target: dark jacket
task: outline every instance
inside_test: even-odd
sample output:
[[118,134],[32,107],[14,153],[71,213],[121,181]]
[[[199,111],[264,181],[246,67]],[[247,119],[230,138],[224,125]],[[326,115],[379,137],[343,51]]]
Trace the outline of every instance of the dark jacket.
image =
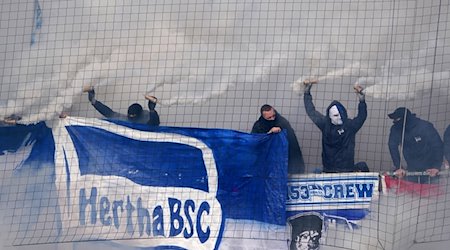
[[[315,109],[310,93],[304,93],[304,104],[308,115],[314,123],[322,132],[322,154],[323,172],[349,172],[358,171],[355,166],[354,162],[355,148],[355,136],[364,123],[367,117],[367,106],[365,101],[360,101],[358,105],[358,115],[353,119],[349,119],[345,108],[339,101],[333,101],[328,107],[325,115],[323,115]],[[329,116],[329,109],[335,105],[337,106],[343,122],[343,125],[333,125]]]
[[287,119],[286,119],[278,113],[276,111],[276,116],[275,120],[271,121],[265,119],[261,116],[254,124],[251,133],[265,133],[269,132],[271,128],[276,127],[287,130],[287,137],[289,146],[288,151],[288,174],[295,174],[304,173],[305,167],[302,154],[297,138],[293,129]]
[[444,133],[444,137],[443,141],[444,145],[444,155],[448,162],[450,162],[450,124],[446,129]]
[[155,109],[154,110],[155,105],[153,102],[149,101],[148,102],[149,111],[147,113],[144,109],[140,116],[135,119],[130,119],[127,115],[116,112],[101,102],[97,100],[96,100],[94,104],[93,103],[94,108],[104,116],[107,118],[111,119],[115,119],[119,120],[128,121],[133,123],[146,124],[154,126],[159,126],[160,122],[159,116]]
[[[430,122],[422,120],[416,117],[415,114],[408,113],[406,117],[403,145],[403,155],[409,171],[424,171],[431,168],[435,168],[440,169],[443,158],[443,144],[438,132]],[[392,160],[396,169],[400,168],[400,158],[399,145],[402,144],[403,119],[392,126],[390,132],[388,144]]]
[[151,126],[158,126],[160,125],[160,121],[159,116],[156,110],[150,110],[149,113],[149,118],[147,124]]

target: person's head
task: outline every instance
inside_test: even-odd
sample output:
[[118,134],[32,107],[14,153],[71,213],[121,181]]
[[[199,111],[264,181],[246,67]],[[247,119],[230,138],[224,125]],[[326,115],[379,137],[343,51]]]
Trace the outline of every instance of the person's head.
[[266,104],[262,106],[260,110],[261,114],[261,115],[265,120],[272,121],[276,119],[276,114],[275,109],[271,106],[267,104]]
[[315,250],[319,248],[320,243],[319,241],[322,235],[322,225],[323,221],[320,217],[316,215],[311,214],[309,215],[304,215],[296,218],[290,221],[292,232],[291,237],[291,241],[290,250]]
[[403,124],[406,120],[406,122],[412,117],[416,115],[414,114],[412,114],[410,110],[405,107],[399,107],[393,112],[389,114],[388,115],[389,118],[393,120],[394,125],[401,124]]
[[143,111],[143,109],[141,105],[137,103],[133,103],[135,104],[130,105],[128,109],[127,115],[130,120],[134,120],[138,119],[141,115]]
[[327,116],[329,117],[330,121],[333,125],[342,125],[347,119],[347,112],[345,108],[341,103],[337,101],[333,101],[329,106],[327,110]]

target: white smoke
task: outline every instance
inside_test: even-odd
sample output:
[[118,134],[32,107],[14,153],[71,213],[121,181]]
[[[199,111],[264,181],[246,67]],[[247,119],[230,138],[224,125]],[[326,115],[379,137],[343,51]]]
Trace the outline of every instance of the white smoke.
[[414,72],[410,75],[404,75],[384,77],[379,77],[361,78],[360,82],[371,86],[367,87],[365,90],[366,95],[385,100],[412,100],[432,91],[434,89],[438,91],[444,90],[445,92],[449,92],[448,84],[448,80],[450,76],[450,72],[447,71],[443,72],[427,72],[426,69],[422,69]]
[[[161,87],[155,89],[164,93],[166,89],[168,92],[170,88],[180,90],[179,93],[176,93],[171,97],[165,100],[161,100],[161,104],[171,106],[169,105],[188,104],[199,104],[207,101],[212,98],[216,98],[227,93],[227,91],[238,83],[247,84],[257,83],[267,81],[273,69],[276,69],[287,60],[287,54],[267,54],[259,64],[245,67],[245,74],[240,74],[235,69],[235,72],[222,72],[212,79],[213,83],[208,83],[209,78],[207,77],[192,74],[185,78],[173,83],[161,85]],[[192,81],[200,81],[200,86],[206,86],[206,89],[198,88],[207,91],[197,91],[197,88],[191,88],[198,83]],[[211,75],[214,75],[214,71],[219,70],[216,68],[210,68]],[[227,62],[231,65],[239,62],[236,60]]]
[[[238,7],[242,9],[252,8],[251,4],[237,4],[217,5],[207,2],[196,4],[219,15],[204,16],[207,12],[190,12],[186,9],[173,12],[166,10],[163,5],[154,5],[149,2],[134,6],[131,2],[123,1],[112,2],[104,0],[90,1],[66,1],[67,6],[61,6],[59,1],[40,0],[44,24],[36,39],[36,43],[29,48],[29,42],[24,40],[22,54],[13,59],[14,68],[11,74],[21,76],[14,79],[7,74],[3,75],[2,88],[9,89],[8,97],[3,96],[0,101],[0,118],[15,114],[23,118],[20,122],[26,124],[55,118],[65,110],[70,109],[85,86],[104,86],[108,89],[122,89],[122,95],[137,93],[141,96],[146,93],[158,96],[162,105],[199,104],[226,94],[228,90],[238,83],[249,84],[267,80],[272,71],[288,59],[286,53],[273,52],[269,51],[255,52],[255,48],[245,44],[239,37],[231,39],[229,35],[238,30],[233,27],[244,19],[244,12],[231,16],[222,15]],[[180,15],[192,15],[193,22],[180,20]],[[210,20],[206,27],[204,19]],[[239,44],[239,50],[232,51]]]
[[[349,62],[338,69],[332,68],[329,71],[321,72],[312,69],[309,75],[299,77],[296,81],[291,84],[292,89],[299,94],[303,93],[305,80],[316,80],[319,82],[332,82],[346,76],[351,77],[358,77],[356,81],[348,84],[358,84],[365,87],[364,93],[368,96],[384,100],[412,100],[420,97],[433,91],[433,90],[450,94],[450,86],[449,81],[450,75],[450,71],[438,71],[430,69],[430,65],[420,65],[414,58],[420,57],[424,60],[431,55],[425,54],[434,51],[434,44],[431,40],[427,47],[417,51],[417,53],[412,53],[409,57],[389,60],[383,66],[378,69],[368,61],[362,62],[361,61]],[[312,59],[311,62],[317,62],[314,64],[319,64],[317,59]]]
[[[246,84],[258,89],[260,82],[267,82],[280,76],[293,79],[300,78],[290,86],[295,92],[303,93],[303,79],[314,78],[330,84],[341,84],[342,78],[351,79],[350,85],[357,81],[366,87],[367,95],[387,100],[415,98],[438,87],[440,91],[448,91],[448,70],[441,67],[432,68],[429,61],[437,46],[445,48],[444,44],[438,43],[430,36],[428,44],[391,43],[391,37],[400,38],[402,34],[391,34],[393,22],[397,28],[404,28],[401,23],[389,18],[380,18],[381,14],[390,12],[393,7],[367,1],[360,1],[352,5],[335,5],[331,11],[327,11],[327,18],[320,18],[324,11],[308,2],[296,2],[289,6],[281,2],[266,3],[262,1],[217,3],[213,1],[199,1],[195,3],[185,0],[160,4],[149,2],[94,0],[68,0],[64,1],[40,0],[42,11],[42,28],[37,32],[35,44],[30,47],[31,23],[13,24],[10,17],[12,11],[31,20],[33,1],[18,4],[16,9],[8,8],[16,1],[8,0],[0,11],[3,20],[8,20],[7,32],[17,34],[8,38],[7,46],[1,47],[0,60],[6,61],[2,66],[0,105],[0,118],[14,114],[22,117],[21,123],[31,123],[55,118],[63,111],[77,105],[84,86],[103,86],[108,92],[110,99],[124,101],[149,93],[157,96],[162,105],[204,105],[211,100],[228,95],[237,85]],[[368,2],[373,6],[373,18],[359,17],[361,10],[366,9]],[[407,1],[400,1],[399,9],[409,5]],[[391,51],[386,45],[395,46]],[[85,115],[79,112],[70,115]],[[353,17],[346,20],[342,16]],[[362,36],[356,34],[372,34]]]
[[304,91],[304,81],[307,80],[317,80],[318,82],[327,81],[329,80],[332,81],[341,77],[346,76],[353,76],[360,73],[361,71],[361,67],[360,62],[354,62],[350,64],[341,69],[337,69],[327,72],[323,75],[319,76],[303,76],[299,78],[293,83],[291,85],[292,89],[296,92],[299,93],[303,93]]
[[437,44],[435,39],[430,39],[423,48],[411,52],[401,57],[396,58],[393,56],[374,74],[370,76],[358,79],[359,83],[368,86],[365,90],[366,95],[379,99],[386,100],[413,100],[434,91],[439,92],[443,92],[450,95],[450,90],[449,79],[450,73],[449,69],[435,68],[435,64],[428,63],[432,58],[435,62],[435,47],[443,45]]

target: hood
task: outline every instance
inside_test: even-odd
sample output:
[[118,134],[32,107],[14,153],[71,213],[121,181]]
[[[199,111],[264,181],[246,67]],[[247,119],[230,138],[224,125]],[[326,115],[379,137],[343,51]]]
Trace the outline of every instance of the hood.
[[331,102],[326,111],[326,116],[329,120],[329,112],[331,107],[335,105],[337,106],[339,113],[341,116],[342,122],[345,123],[347,121],[348,117],[346,109],[339,101],[334,100],[334,101]]
[[[393,120],[394,125],[398,127],[402,127],[404,123],[405,123],[405,127],[408,128],[415,126],[415,125],[419,119],[415,116],[417,115],[413,113],[408,109],[404,107],[399,107],[393,112],[389,114],[388,115],[389,118]],[[395,121],[397,118],[399,120]],[[406,120],[406,124],[405,122],[405,118]],[[405,114],[406,111],[406,116]]]

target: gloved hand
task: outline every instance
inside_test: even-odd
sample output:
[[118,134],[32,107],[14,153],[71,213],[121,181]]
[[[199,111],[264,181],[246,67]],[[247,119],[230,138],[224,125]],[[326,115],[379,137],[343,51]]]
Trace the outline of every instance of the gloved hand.
[[145,97],[145,99],[150,101],[154,103],[157,103],[158,101],[158,99],[156,97],[149,94],[146,94]]
[[402,168],[397,169],[394,173],[395,175],[395,176],[399,178],[399,179],[403,178],[406,174],[406,171]]
[[312,85],[311,83],[307,83],[307,85],[305,82],[304,87],[304,92],[305,94],[309,94],[311,89]]
[[363,92],[359,92],[361,93],[358,93],[358,98],[360,102],[366,101],[365,100],[365,94]]
[[364,88],[358,84],[355,84],[354,89],[357,94],[359,101],[361,102],[365,101],[365,96],[364,91],[363,93]]
[[92,89],[88,91],[88,98],[92,105],[94,105],[96,101],[95,96],[95,92],[93,87]]
[[430,168],[426,170],[426,173],[430,175],[428,176],[434,177],[438,175],[440,171],[438,170],[440,169],[434,168]]
[[13,114],[4,118],[3,123],[10,125],[16,125],[18,121],[19,121],[23,118],[17,115]]
[[305,94],[309,94],[312,87],[312,84],[317,83],[317,80],[311,80],[307,79],[309,80],[305,80],[303,81],[304,87],[304,92]]

